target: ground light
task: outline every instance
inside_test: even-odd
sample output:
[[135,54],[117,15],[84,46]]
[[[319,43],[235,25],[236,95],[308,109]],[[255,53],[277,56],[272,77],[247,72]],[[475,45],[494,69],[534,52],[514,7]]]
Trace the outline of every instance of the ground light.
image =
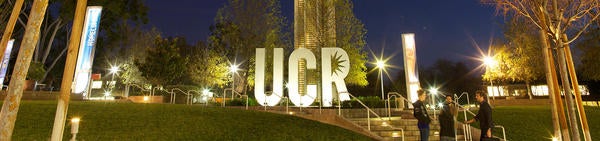
[[79,126],[80,118],[76,117],[74,118],[72,118],[71,121],[71,132],[72,136],[71,141],[75,141],[76,140],[76,136],[78,132]]

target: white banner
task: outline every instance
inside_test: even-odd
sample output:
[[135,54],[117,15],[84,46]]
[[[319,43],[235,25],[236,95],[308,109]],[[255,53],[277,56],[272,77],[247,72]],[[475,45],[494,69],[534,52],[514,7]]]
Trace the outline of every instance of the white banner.
[[9,64],[9,61],[12,49],[14,43],[14,39],[10,39],[12,40],[9,40],[5,51],[4,58],[2,58],[2,61],[0,65],[0,84],[2,84],[3,86],[4,79],[6,76],[7,69]]
[[[406,34],[402,34],[403,47],[404,57],[404,66],[406,79],[407,91],[407,99],[412,102],[414,102],[418,99],[417,90],[421,88],[419,82],[417,65],[416,58],[416,48],[414,36],[414,33],[408,33]],[[411,103],[408,107],[412,107]]]
[[101,6],[88,6],[84,23],[84,26],[81,39],[75,72],[75,76],[73,84],[72,93],[81,93],[87,90],[90,82],[91,74],[91,70],[93,62],[94,51],[94,47],[96,43],[100,19],[102,8]]

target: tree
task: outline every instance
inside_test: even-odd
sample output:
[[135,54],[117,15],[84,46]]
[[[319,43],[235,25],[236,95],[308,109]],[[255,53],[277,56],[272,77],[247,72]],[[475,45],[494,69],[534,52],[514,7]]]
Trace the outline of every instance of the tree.
[[203,43],[199,42],[194,48],[191,52],[190,59],[188,66],[189,71],[187,71],[190,79],[195,84],[200,85],[204,87],[223,86],[227,82],[227,78],[229,74],[228,69],[227,62],[226,58],[220,55],[217,51],[212,49],[208,47]]
[[[48,69],[41,81],[45,80],[51,72],[57,72],[52,70],[61,58],[63,58],[67,50],[66,46],[70,30],[68,26],[72,22],[76,3],[71,0],[58,0],[50,2],[49,7],[58,9],[58,13],[49,12],[47,17],[43,22],[39,42],[34,52],[33,61],[36,62],[41,62]],[[122,34],[117,34],[117,30],[122,26],[126,26],[129,24],[135,25],[147,22],[146,13],[148,8],[143,3],[141,0],[126,0],[122,1],[100,0],[90,0],[87,5],[96,5],[103,6],[102,18],[100,24],[100,33],[98,37],[98,41],[97,48],[102,48],[102,42],[111,42],[123,38]],[[22,27],[25,27],[25,23],[27,22],[28,12],[25,12],[30,9],[27,3],[26,4],[19,21]],[[54,75],[62,75],[62,71],[57,74],[51,74]],[[12,37],[19,38],[17,36]]]
[[424,69],[420,70],[419,75],[420,82],[427,88],[432,87],[438,88],[438,90],[446,94],[459,94],[463,92],[473,93],[481,88],[481,79],[470,73],[470,71],[467,67],[463,62],[456,62],[449,60],[443,59],[439,59],[431,66],[427,67]]
[[139,67],[135,63],[135,58],[145,58],[148,56],[147,53],[146,48],[156,47],[156,39],[161,38],[161,34],[155,27],[150,30],[143,30],[139,27],[127,26],[121,32],[125,38],[107,45],[112,46],[120,46],[120,48],[113,48],[116,50],[106,50],[102,52],[114,52],[110,54],[105,54],[110,56],[104,58],[114,58],[111,60],[96,60],[102,65],[96,65],[102,68],[109,68],[113,65],[119,66],[122,70],[119,74],[119,78],[123,78],[121,80],[123,84],[127,84],[131,83],[138,84],[144,84],[147,82],[139,70]]
[[350,64],[351,64],[349,73],[345,79],[346,83],[352,85],[365,86],[369,83],[366,79],[367,69],[365,65],[367,60],[367,55],[365,51],[366,39],[366,35],[367,31],[364,27],[364,25],[354,14],[352,10],[354,6],[350,0],[337,0],[335,12],[336,16],[336,46],[337,46],[343,49],[347,52],[350,59]]
[[[553,42],[553,46],[556,50],[557,61],[559,68],[564,92],[568,94],[572,94],[571,86],[577,86],[576,73],[573,68],[572,58],[570,58],[570,44],[576,40],[592,24],[597,20],[600,15],[600,1],[594,0],[503,0],[481,0],[484,2],[488,2],[497,6],[497,9],[502,11],[505,15],[510,13],[516,16],[525,18],[538,28],[543,36],[543,42]],[[569,120],[571,128],[571,134],[574,140],[580,140],[579,136],[579,132],[573,100],[571,96],[566,96],[567,110],[569,114]],[[572,87],[576,90],[575,93],[580,119],[583,126],[583,132],[586,140],[591,140],[586,118],[584,108],[581,104],[581,97],[577,87]],[[561,136],[555,125],[554,135]],[[547,77],[549,84],[557,84]],[[563,133],[563,137],[568,140],[568,133]],[[547,68],[547,73],[552,74],[551,68]],[[563,105],[554,105],[560,109]],[[553,58],[548,54],[546,58]],[[537,52],[540,53],[546,52],[542,50]],[[542,49],[548,49],[549,47],[545,47]],[[542,44],[546,46],[546,43]]]
[[541,78],[545,78],[544,73],[543,54],[537,52],[542,49],[542,42],[539,41],[539,34],[532,25],[527,21],[522,18],[515,17],[510,19],[509,23],[506,24],[504,34],[507,44],[503,46],[508,54],[506,56],[501,62],[505,62],[509,69],[505,69],[506,75],[511,81],[518,81],[525,82],[530,100],[532,97],[532,93],[530,87],[530,83]]
[[[354,14],[352,1],[348,0],[336,0],[334,1],[305,1],[310,8],[304,14],[308,14],[304,20],[312,20],[307,22],[304,22],[309,29],[305,29],[307,34],[311,34],[311,36],[314,40],[315,50],[312,50],[318,58],[328,57],[326,56],[320,56],[320,51],[322,47],[339,47],[343,49],[347,52],[350,59],[349,61],[351,65],[349,72],[345,79],[345,82],[350,85],[364,86],[368,85],[367,76],[367,69],[365,65],[367,60],[367,54],[364,48],[366,44],[365,36],[367,31],[364,27],[364,25]],[[310,26],[315,26],[315,31],[311,31]],[[316,74],[320,76],[320,70],[318,70]],[[309,43],[303,46],[311,46]]]
[[581,54],[580,59],[581,63],[578,68],[582,74],[582,78],[589,80],[596,81],[600,81],[600,73],[597,72],[600,70],[600,57],[600,27],[596,26],[594,28],[589,30],[583,34],[582,39],[576,45],[577,48],[581,50]]
[[[254,56],[255,48],[266,48],[267,54],[274,48],[290,48],[290,43],[287,37],[289,33],[283,32],[285,25],[284,18],[281,13],[279,1],[275,0],[228,0],[227,4],[220,8],[215,17],[215,25],[211,27],[211,35],[209,38],[209,46],[217,50],[229,59],[230,65],[237,65],[243,71],[237,73],[241,80],[235,81],[237,86],[234,90],[238,92],[246,91],[247,86],[253,85],[254,77]],[[265,73],[269,73],[270,69],[267,69]],[[266,62],[267,66],[271,62]],[[268,58],[266,60],[273,60]]]
[[152,85],[161,86],[182,84],[184,83],[178,80],[183,80],[187,69],[186,63],[189,59],[184,56],[180,55],[179,51],[178,42],[180,42],[181,38],[163,39],[159,37],[155,41],[156,47],[147,47],[147,56],[142,59],[136,59],[134,64],[136,65],[141,73],[141,76],[148,80]]

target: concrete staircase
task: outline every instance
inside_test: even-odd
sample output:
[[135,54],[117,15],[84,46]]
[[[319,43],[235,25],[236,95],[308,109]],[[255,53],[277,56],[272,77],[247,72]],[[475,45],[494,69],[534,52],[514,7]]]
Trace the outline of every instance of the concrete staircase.
[[[391,111],[391,117],[388,118],[386,109],[374,109],[372,110],[382,117],[380,119],[373,115],[370,115],[370,121],[366,114],[366,110],[362,109],[347,109],[342,112],[344,117],[345,118],[359,126],[379,136],[384,140],[389,141],[402,141],[402,130],[398,129],[400,128],[404,130],[404,141],[420,141],[420,133],[417,124],[418,121],[414,117],[411,110],[395,110]],[[438,141],[440,137],[439,134],[440,129],[439,122],[434,119],[430,125],[430,134],[429,141]],[[457,140],[464,140],[464,138],[462,126],[457,126]],[[429,112],[433,118],[433,111],[429,111]]]

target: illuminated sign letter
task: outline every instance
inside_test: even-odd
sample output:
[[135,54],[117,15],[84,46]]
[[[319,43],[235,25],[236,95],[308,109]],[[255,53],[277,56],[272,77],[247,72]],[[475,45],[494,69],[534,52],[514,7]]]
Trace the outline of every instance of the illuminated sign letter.
[[[343,49],[339,48],[322,48],[321,52],[323,57],[322,62],[322,99],[324,107],[331,107],[333,99],[332,88],[332,83],[336,84],[337,91],[338,93],[338,97],[341,101],[350,100],[349,96],[345,93],[339,94],[342,92],[347,92],[347,90],[344,79],[348,75],[350,66],[348,54]],[[344,61],[339,61],[338,67],[336,70],[332,70],[332,58],[334,58],[337,60],[334,62],[338,63],[337,59],[338,60],[346,60]]]
[[304,48],[298,48],[293,51],[289,59],[289,79],[288,84],[289,82],[290,87],[288,87],[289,93],[289,98],[296,106],[306,107],[313,103],[317,96],[317,85],[307,85],[306,95],[300,95],[298,91],[298,62],[302,59],[306,59],[306,65],[307,69],[316,69],[316,58],[312,52],[308,49]]
[[277,105],[283,96],[283,48],[274,48],[273,67],[273,93],[267,97],[264,90],[265,64],[265,48],[256,48],[255,81],[255,97],[258,103],[261,105],[273,106]]

